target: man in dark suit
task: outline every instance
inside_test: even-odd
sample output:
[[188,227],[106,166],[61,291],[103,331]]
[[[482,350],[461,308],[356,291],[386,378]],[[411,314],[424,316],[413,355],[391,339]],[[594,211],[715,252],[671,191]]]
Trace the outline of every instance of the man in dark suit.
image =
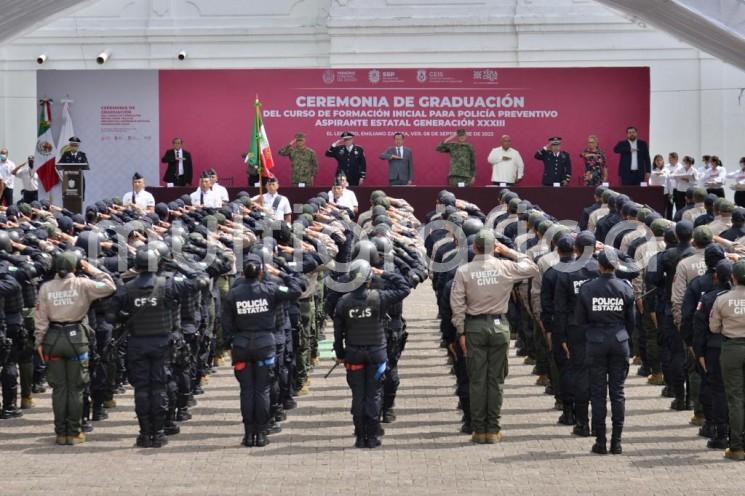
[[334,158],[337,162],[336,176],[340,173],[344,173],[348,180],[350,186],[357,186],[362,184],[365,178],[366,172],[366,161],[363,148],[353,144],[353,139],[354,135],[350,132],[343,132],[340,139],[335,142],[326,150],[325,156]]
[[404,147],[404,134],[399,132],[394,135],[394,146],[388,148],[380,155],[379,159],[388,161],[389,164],[388,177],[390,185],[411,185],[413,181],[413,160],[411,148]]
[[544,171],[541,183],[545,186],[551,186],[558,182],[563,186],[567,184],[571,178],[572,173],[571,166],[571,160],[569,154],[560,150],[562,139],[559,137],[552,137],[548,139],[549,144],[536,152],[534,158],[543,162],[544,166]]
[[69,163],[88,163],[87,157],[85,153],[79,150],[81,141],[78,137],[74,136],[69,139],[68,144],[68,148],[62,155],[59,162],[60,164]]
[[619,142],[614,148],[614,152],[620,155],[619,168],[619,175],[623,185],[632,185],[637,186],[642,182],[648,182],[651,170],[651,162],[648,144],[644,141],[638,138],[638,132],[635,127],[631,126],[627,128],[627,139]]
[[160,162],[168,164],[163,179],[165,183],[177,186],[184,186],[191,185],[192,179],[192,173],[193,169],[192,164],[191,154],[182,148],[182,138],[175,138],[172,140],[173,148],[166,151]]

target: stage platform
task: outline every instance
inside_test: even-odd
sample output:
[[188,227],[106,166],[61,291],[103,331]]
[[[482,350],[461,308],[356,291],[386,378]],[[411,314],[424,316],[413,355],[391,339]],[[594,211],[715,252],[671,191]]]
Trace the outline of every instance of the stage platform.
[[[360,211],[366,210],[369,205],[369,198],[372,191],[381,189],[391,196],[404,198],[414,207],[416,214],[420,217],[434,208],[437,193],[443,189],[449,189],[459,198],[476,204],[487,214],[497,203],[496,196],[501,187],[490,187],[446,188],[442,186],[387,186],[385,187],[362,187],[350,188],[356,193],[360,206]],[[593,188],[568,186],[563,188],[543,187],[514,187],[510,189],[540,207],[561,220],[577,220],[583,208],[593,203]],[[618,186],[613,190],[630,196],[636,202],[648,205],[658,211],[662,211],[664,207],[664,195],[662,187],[646,187]],[[321,191],[329,191],[329,187],[312,187],[306,188],[282,187],[279,192],[289,198],[291,204],[301,203]],[[158,188],[147,188],[154,196],[157,202],[167,202],[194,191],[196,188]],[[228,188],[231,200],[239,192],[247,188]],[[247,191],[252,194],[258,194],[256,187]]]

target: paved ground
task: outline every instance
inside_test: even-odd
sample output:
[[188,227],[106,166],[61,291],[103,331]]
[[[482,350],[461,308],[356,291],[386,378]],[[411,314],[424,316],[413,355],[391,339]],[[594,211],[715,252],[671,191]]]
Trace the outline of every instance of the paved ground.
[[0,422],[0,472],[4,475],[0,495],[135,494],[344,494],[429,494],[599,494],[745,494],[745,463],[725,461],[721,452],[706,450],[704,442],[687,423],[689,414],[666,411],[668,401],[658,397],[658,388],[646,386],[640,378],[631,377],[627,385],[627,424],[623,456],[590,456],[590,440],[570,437],[568,428],[555,425],[559,413],[552,410],[553,400],[536,387],[528,366],[512,356],[503,413],[505,439],[500,445],[476,446],[458,432],[460,415],[443,351],[439,349],[433,296],[426,284],[405,302],[411,336],[401,367],[401,387],[397,423],[388,426],[381,450],[354,450],[349,410],[350,396],[341,371],[337,370],[327,381],[322,378],[331,363],[327,361],[312,374],[312,394],[299,399],[300,405],[283,425],[283,432],[271,437],[272,444],[263,449],[240,448],[241,430],[236,382],[227,366],[214,375],[194,412],[194,419],[184,424],[169,446],[160,450],[133,449],[136,430],[131,392],[118,398],[118,406],[107,421],[98,424],[88,443],[75,447],[57,447],[53,443],[49,394],[43,395],[22,419]]

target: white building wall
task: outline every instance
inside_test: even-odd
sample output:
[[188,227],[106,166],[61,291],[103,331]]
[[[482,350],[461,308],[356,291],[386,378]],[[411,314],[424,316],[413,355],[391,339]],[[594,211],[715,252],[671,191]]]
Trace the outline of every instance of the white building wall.
[[[651,70],[651,148],[654,154],[675,151],[698,158],[704,153],[718,153],[730,170],[745,153],[745,95],[745,73],[721,62],[653,28],[636,23],[591,0],[277,0],[267,1],[219,0],[102,0],[70,16],[54,21],[0,49],[0,142],[10,146],[12,158],[18,159],[30,153],[35,143],[36,121],[36,70],[75,69],[106,70],[144,68],[394,67],[650,66]],[[101,67],[95,63],[95,56],[104,49],[111,50],[111,59]],[[34,62],[39,53],[47,53],[48,61],[41,67]],[[185,62],[175,59],[181,49],[189,53]]]

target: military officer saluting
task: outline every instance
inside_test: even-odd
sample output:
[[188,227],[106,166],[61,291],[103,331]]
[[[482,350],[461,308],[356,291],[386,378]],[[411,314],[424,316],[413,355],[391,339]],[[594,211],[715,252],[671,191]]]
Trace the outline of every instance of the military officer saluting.
[[[75,252],[64,252],[55,258],[56,277],[41,286],[35,313],[35,345],[38,353],[48,365],[48,380],[53,389],[52,400],[57,445],[85,443],[85,434],[81,432],[81,422],[83,410],[83,391],[89,379],[88,362],[89,344],[86,330],[83,326],[92,301],[111,295],[116,289],[115,283],[110,276],[84,260],[80,260]],[[74,275],[77,269],[82,270],[88,277]]]
[[[469,186],[474,183],[476,172],[475,153],[472,145],[466,142],[467,137],[467,133],[465,129],[458,129],[455,133],[451,135],[438,145],[436,151],[450,154],[450,166],[448,174],[449,186]],[[457,137],[456,143],[451,141]]]
[[[535,277],[539,274],[538,266],[526,256],[497,242],[492,231],[485,229],[477,233],[473,243],[474,259],[457,270],[453,282],[450,299],[452,314],[451,320],[457,331],[461,347],[466,355],[469,380],[470,405],[473,431],[472,441],[479,444],[500,442],[502,436],[499,423],[502,400],[503,383],[507,370],[507,355],[510,337],[510,330],[507,318],[508,303],[515,283]],[[494,258],[495,254],[505,258]]]
[[[276,312],[280,302],[298,299],[302,292],[302,288],[296,276],[284,273],[271,266],[265,266],[259,255],[249,254],[244,259],[243,278],[236,280],[226,297],[222,309],[223,341],[231,350],[234,373],[240,385],[240,403],[245,432],[242,444],[247,447],[265,447],[268,443],[267,434],[270,418],[270,391],[276,358],[275,330],[276,326]],[[267,280],[265,274],[282,278],[280,283]]]
[[717,297],[711,310],[709,324],[710,332],[722,335],[721,354],[720,353],[721,372],[727,399],[729,415],[729,447],[725,452],[725,457],[734,460],[745,460],[745,298],[745,260],[739,260],[734,265],[732,271],[734,285],[733,289]]
[[353,143],[354,135],[348,131],[342,133],[340,139],[333,143],[325,152],[325,156],[334,158],[337,162],[337,169],[335,175],[344,173],[348,180],[350,186],[357,186],[362,184],[366,175],[366,160],[363,149]]
[[[410,287],[401,275],[373,268],[366,260],[358,259],[351,263],[349,273],[349,283],[351,291],[342,296],[336,304],[334,314],[334,349],[338,363],[344,363],[347,370],[347,381],[352,391],[352,411],[356,437],[355,448],[376,448],[381,444],[378,438],[379,421],[382,404],[382,379],[386,370],[387,354],[387,342],[383,319],[387,308],[403,300],[410,292]],[[386,284],[387,289],[370,289],[373,275],[381,277]]]
[[289,157],[291,164],[291,184],[296,187],[300,185],[307,187],[313,186],[315,177],[318,171],[318,161],[315,151],[306,146],[306,139],[304,133],[297,133],[292,141],[283,147],[278,152],[279,155]]
[[549,144],[535,153],[535,159],[542,161],[544,165],[544,170],[541,183],[545,186],[550,186],[557,184],[565,185],[570,181],[572,174],[570,155],[560,149],[562,138],[558,137],[552,137],[548,139]]
[[607,247],[597,256],[600,272],[600,277],[581,285],[575,311],[577,324],[585,327],[587,346],[586,357],[590,372],[590,392],[592,411],[592,428],[596,436],[596,441],[592,448],[592,452],[598,454],[608,454],[605,419],[607,414],[606,401],[607,393],[610,393],[612,420],[611,454],[622,454],[621,439],[625,413],[624,383],[628,374],[630,349],[629,344],[630,333],[635,326],[633,288],[627,281],[616,278],[614,274],[618,256],[611,248]]

